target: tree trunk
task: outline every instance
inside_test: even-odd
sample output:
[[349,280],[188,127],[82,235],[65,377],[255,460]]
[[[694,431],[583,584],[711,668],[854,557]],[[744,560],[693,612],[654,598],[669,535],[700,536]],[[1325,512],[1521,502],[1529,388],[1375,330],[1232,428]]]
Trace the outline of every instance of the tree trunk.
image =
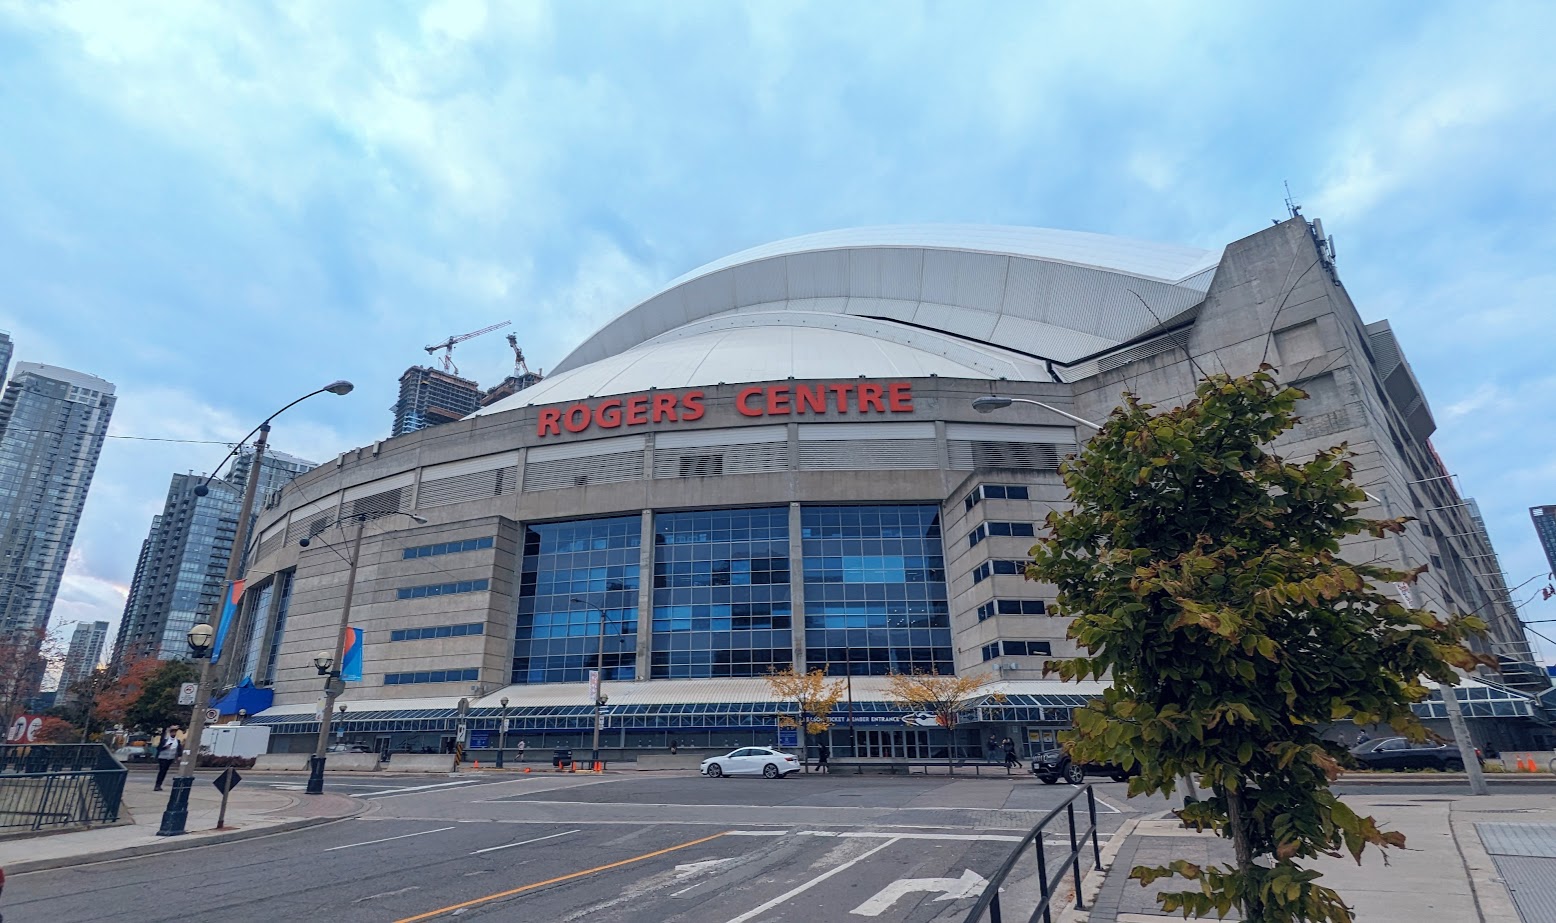
[[[1225,800],[1234,845],[1237,867],[1246,882],[1251,883],[1255,867],[1252,850],[1243,816],[1243,797],[1241,788],[1236,792],[1229,792],[1222,788],[1219,792]],[[1251,889],[1246,891],[1242,906],[1245,923],[1264,923],[1265,919],[1263,901]]]

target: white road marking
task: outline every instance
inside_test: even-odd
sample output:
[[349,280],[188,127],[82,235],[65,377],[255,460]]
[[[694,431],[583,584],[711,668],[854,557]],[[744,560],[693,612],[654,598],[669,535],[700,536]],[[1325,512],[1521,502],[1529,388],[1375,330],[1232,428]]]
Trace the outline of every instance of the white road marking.
[[477,784],[488,784],[475,779],[451,781],[450,782],[400,788],[382,789],[380,791],[363,793],[360,797],[369,798],[381,796],[388,796],[432,790],[467,786]]
[[885,838],[923,840],[980,841],[1020,842],[1025,837],[1012,835],[986,834],[899,833],[895,832],[861,831],[848,831],[840,832],[801,830],[797,835],[824,836],[842,838]]
[[[943,812],[960,813],[972,811],[977,812],[1017,813],[1040,815],[1045,811],[1040,808],[1006,808],[907,806],[813,805],[768,805],[617,802],[570,801],[560,800],[517,798],[503,798],[481,803],[534,804],[636,808],[651,807],[757,809],[790,810],[797,807],[831,811],[870,811],[886,813],[899,812]],[[1108,811],[1122,813],[1107,804]]]
[[733,862],[740,862],[742,857],[729,857],[701,861],[692,863],[677,865],[676,868],[678,881],[704,872],[710,871],[717,867]]
[[374,840],[328,848],[323,851],[333,851],[360,846],[369,845],[439,832],[455,829],[453,825],[440,828]]
[[897,842],[896,838],[887,840],[878,846],[802,884],[755,908],[728,921],[728,923],[744,923],[787,901],[892,845]]
[[420,889],[420,886],[409,886],[403,888],[371,895],[356,899],[352,903],[357,904],[383,897],[394,896]]
[[877,916],[889,909],[901,896],[918,891],[942,892],[934,901],[948,901],[966,898],[980,891],[988,882],[972,870],[965,870],[960,878],[942,878],[900,879],[891,883],[874,896],[849,912],[863,916]]
[[737,830],[735,831],[728,831],[725,835],[732,836],[763,837],[775,837],[788,835],[791,831],[787,830]]
[[501,845],[477,850],[471,853],[471,855],[476,855],[530,844],[560,837],[580,832],[578,829],[568,831],[540,837],[520,842]]

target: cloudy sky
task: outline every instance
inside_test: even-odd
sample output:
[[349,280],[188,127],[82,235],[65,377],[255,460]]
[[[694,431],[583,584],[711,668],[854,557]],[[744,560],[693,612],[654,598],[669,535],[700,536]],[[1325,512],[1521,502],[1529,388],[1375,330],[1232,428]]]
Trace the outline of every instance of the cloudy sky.
[[[1391,320],[1437,413],[1436,447],[1485,511],[1511,584],[1546,571],[1526,508],[1556,501],[1552,292],[1556,290],[1556,63],[1549,51],[1556,5],[1364,3],[1337,13],[1306,4],[622,3],[392,3],[0,2],[0,325],[16,340],[18,358],[78,368],[117,383],[116,435],[233,441],[279,405],[338,376],[357,382],[352,396],[314,398],[276,426],[274,446],[319,461],[387,434],[398,375],[442,337],[510,319],[533,366],[550,367],[594,326],[667,280],[725,253],[796,234],[851,225],[940,222],[1040,225],[1216,248],[1284,216],[1282,180],[1336,239],[1340,274],[1367,320]],[[139,545],[175,471],[209,470],[223,446],[112,440],[104,451],[54,620],[118,618]],[[456,358],[466,375],[495,383],[512,365],[501,334],[461,346]],[[1526,619],[1556,619],[1556,600],[1526,607]]]

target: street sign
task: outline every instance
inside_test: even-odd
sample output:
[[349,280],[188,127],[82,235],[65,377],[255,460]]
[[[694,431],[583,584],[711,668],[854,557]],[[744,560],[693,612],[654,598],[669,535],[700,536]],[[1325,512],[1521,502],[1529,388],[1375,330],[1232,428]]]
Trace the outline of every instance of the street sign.
[[212,781],[213,786],[224,795],[228,793],[240,783],[242,778],[236,770],[230,767],[225,770]]
[[206,709],[205,716],[205,721],[209,724],[219,721],[221,714],[218,708],[214,707]]
[[198,683],[188,682],[181,684],[177,702],[177,704],[184,706],[193,705],[197,699]]
[[28,715],[20,715],[9,728],[7,732],[7,743],[31,744],[36,742],[42,723],[42,718]]

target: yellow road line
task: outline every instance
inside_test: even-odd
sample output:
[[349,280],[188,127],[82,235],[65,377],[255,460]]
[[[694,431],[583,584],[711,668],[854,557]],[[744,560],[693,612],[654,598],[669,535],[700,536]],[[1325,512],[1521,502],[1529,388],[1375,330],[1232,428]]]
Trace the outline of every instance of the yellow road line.
[[501,899],[550,885],[635,863],[723,837],[725,832],[716,834],[612,863],[576,872],[459,903],[395,921],[395,923],[416,923],[458,910]]

